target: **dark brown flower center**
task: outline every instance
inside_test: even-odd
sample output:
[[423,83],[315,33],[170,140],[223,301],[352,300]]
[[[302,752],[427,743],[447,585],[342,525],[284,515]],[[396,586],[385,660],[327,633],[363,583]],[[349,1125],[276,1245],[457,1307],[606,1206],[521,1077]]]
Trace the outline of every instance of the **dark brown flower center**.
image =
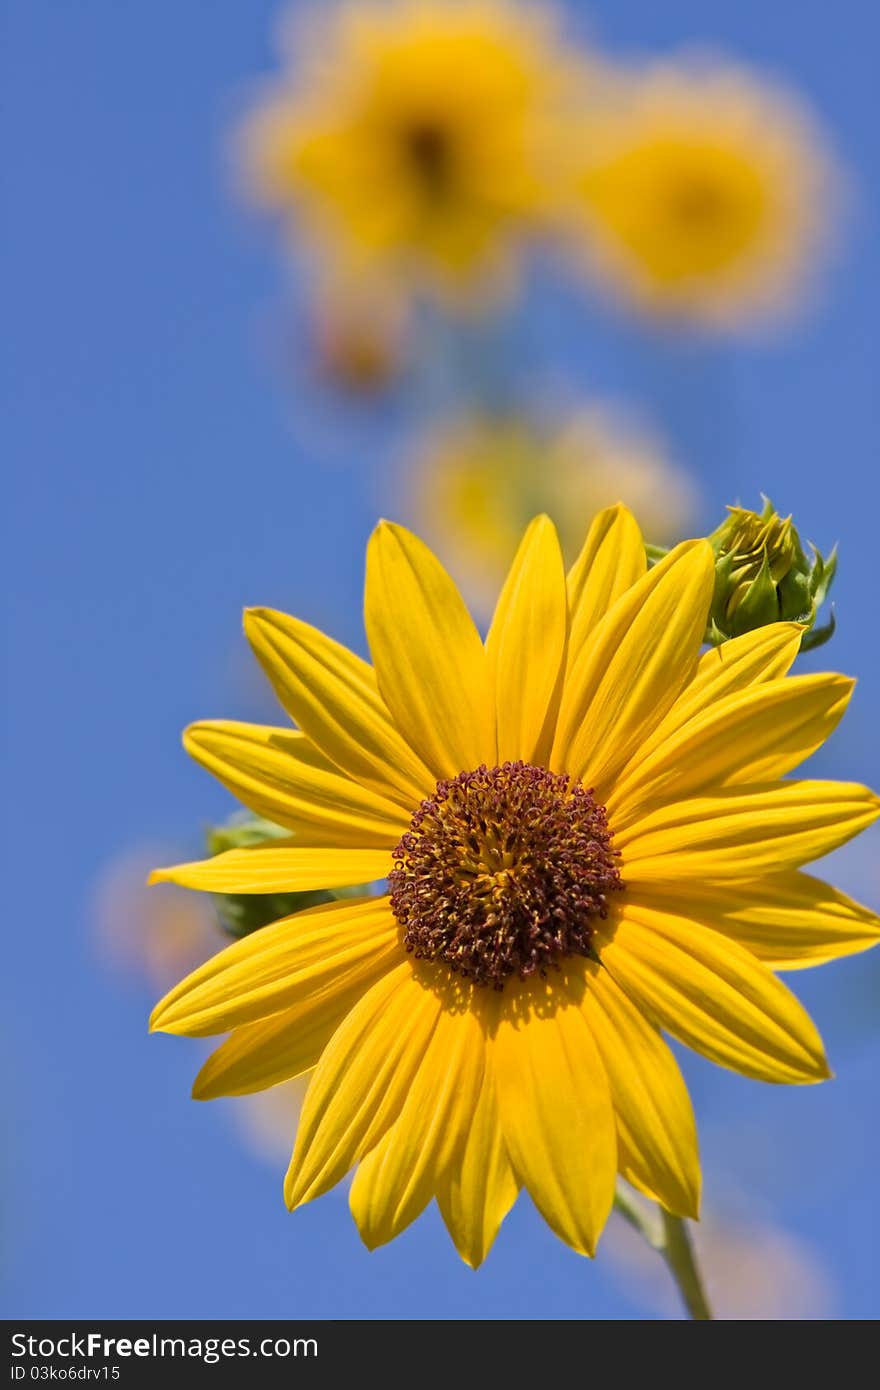
[[590,955],[596,923],[607,915],[607,894],[623,888],[603,805],[597,804],[590,791],[562,776],[519,761],[492,768],[484,766],[438,783],[435,794],[423,802],[393,854],[395,865],[389,876],[391,909],[404,929],[404,945],[418,958],[445,961],[455,973],[500,990],[509,976],[529,977],[572,955]]
[[432,197],[440,197],[448,193],[452,177],[454,152],[450,132],[438,122],[426,118],[414,120],[406,129],[403,135],[406,156],[412,169],[426,194]]
[[670,195],[670,211],[677,222],[697,233],[713,228],[729,214],[729,201],[724,191],[713,181],[693,175],[684,179],[672,188]]

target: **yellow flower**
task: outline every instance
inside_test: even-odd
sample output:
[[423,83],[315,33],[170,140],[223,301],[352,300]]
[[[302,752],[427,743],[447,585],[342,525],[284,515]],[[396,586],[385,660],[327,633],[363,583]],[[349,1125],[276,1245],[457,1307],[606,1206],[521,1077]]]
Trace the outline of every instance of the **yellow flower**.
[[557,527],[565,559],[574,561],[587,526],[597,512],[620,499],[637,514],[650,541],[663,545],[686,533],[697,509],[697,487],[666,455],[661,443],[632,419],[601,402],[582,404],[560,423],[513,413],[467,415],[429,431],[406,456],[397,489],[416,528],[446,556],[470,603],[478,612],[489,614],[526,524],[538,512],[547,512]]
[[547,14],[508,0],[405,0],[394,6],[351,0],[321,19],[296,50],[297,65],[256,113],[245,132],[245,153],[256,195],[306,227],[314,243],[358,271],[384,265],[447,289],[465,282],[471,293],[508,266],[511,251],[545,210],[551,186],[547,165],[564,146],[558,135],[569,82],[569,61],[558,47]]
[[727,327],[784,307],[797,297],[816,261],[833,211],[831,164],[817,129],[793,98],[734,65],[679,61],[622,77],[601,112],[592,109],[586,119],[574,214],[595,272],[645,310]]
[[259,892],[387,882],[387,890],[310,909],[236,942],[170,992],[154,1011],[153,1028],[196,1036],[229,1033],[194,1083],[197,1098],[250,1092],[313,1069],[284,1189],[291,1208],[318,1196],[358,1165],[349,1200],[361,1234],[370,1248],[394,1238],[435,1198],[463,1259],[479,1265],[522,1186],[555,1232],[577,1251],[592,1255],[611,1206],[617,1171],[676,1214],[697,1215],[700,1175],[693,1115],[682,1078],[659,1029],[745,1075],[776,1082],[814,1082],[829,1075],[820,1038],[805,1011],[772,971],[844,956],[876,942],[880,923],[871,913],[799,869],[876,820],[880,800],[862,785],[783,778],[829,736],[847,703],[853,683],[837,675],[785,676],[800,644],[797,624],[772,624],[699,656],[715,579],[712,549],[704,540],[683,543],[647,573],[643,540],[631,513],[618,506],[598,516],[567,579],[556,534],[546,517],[532,522],[519,548],[484,644],[446,570],[412,533],[383,522],[368,545],[365,611],[372,666],[300,620],[264,608],[248,611],[245,630],[296,731],[222,721],[196,724],[184,736],[187,748],[250,808],[288,828],[291,839],[158,871],[155,877],[210,891]]

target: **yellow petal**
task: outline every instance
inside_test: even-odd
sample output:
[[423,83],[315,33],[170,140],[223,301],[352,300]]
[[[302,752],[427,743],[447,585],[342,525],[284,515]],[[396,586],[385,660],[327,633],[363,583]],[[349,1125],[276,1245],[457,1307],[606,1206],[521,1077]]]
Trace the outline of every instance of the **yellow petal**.
[[249,609],[244,616],[246,634],[281,703],[299,727],[330,761],[357,781],[411,810],[434,790],[435,780],[401,736],[380,696],[371,666],[313,627],[283,613],[268,609]]
[[494,1070],[504,1138],[513,1169],[552,1230],[579,1253],[593,1255],[612,1203],[617,1167],[615,1122],[607,1080],[597,1047],[582,1012],[554,978],[553,982],[534,981],[520,987],[508,985],[498,1003],[497,1030],[491,1044],[490,1059]]
[[230,850],[208,859],[156,869],[150,877],[150,883],[173,882],[185,887],[223,894],[242,893],[268,894],[350,886],[374,882],[386,877],[392,864],[388,849],[362,849],[306,848],[292,842],[277,840],[247,848]]
[[628,770],[621,776],[608,800],[609,819],[617,831],[634,819],[650,801],[666,803],[710,789],[746,782],[756,784],[777,780],[816,750],[833,732],[849,701],[855,682],[840,675],[818,674],[779,679],[754,685],[715,701],[672,734],[649,755],[634,758]]
[[445,1223],[462,1259],[473,1268],[478,1268],[489,1252],[502,1222],[516,1200],[519,1185],[512,1170],[502,1136],[493,1073],[487,1069],[462,1156],[438,1184],[437,1199]]
[[596,790],[603,801],[615,775],[663,716],[694,672],[714,583],[714,563],[711,548],[705,540],[681,544],[622,596],[597,627],[566,678],[552,761]]
[[533,520],[524,536],[499,599],[486,642],[486,652],[494,691],[497,723],[497,761],[544,762],[552,737],[544,733],[554,722],[566,645],[567,613],[565,578],[561,549],[554,526],[545,515]]
[[567,585],[570,620],[569,630],[568,665],[572,666],[600,621],[623,593],[646,574],[647,564],[644,542],[635,518],[621,503],[599,512],[592,523],[580,554],[568,574]]
[[479,634],[453,581],[427,547],[404,528],[384,521],[373,534],[368,547],[365,598],[365,622],[379,688],[398,728],[437,780],[495,761],[495,730],[486,656]]
[[315,846],[394,847],[408,826],[408,817],[397,804],[346,777],[302,733],[232,721],[205,721],[189,726],[184,735],[184,746],[193,758],[218,778],[243,804],[255,812],[293,831],[299,844]]
[[638,1007],[663,1028],[711,1060],[747,1076],[772,1082],[805,1083],[823,1080],[830,1075],[820,1037],[807,1013],[787,988],[758,959],[730,939],[665,912],[626,903],[611,940],[600,945],[601,962]]
[[484,1070],[485,1038],[477,1017],[465,1007],[459,1013],[443,1008],[397,1120],[359,1166],[350,1193],[350,1207],[365,1245],[372,1249],[391,1241],[419,1215],[433,1197],[440,1179],[460,1157],[479,1096]]
[[168,993],[152,1012],[151,1029],[200,1037],[226,1031],[253,1020],[265,1018],[321,992],[344,989],[378,967],[391,964],[399,955],[399,928],[384,897],[327,903],[284,919],[236,941],[198,968]]
[[803,632],[802,625],[787,622],[770,624],[720,644],[702,655],[693,679],[685,688],[653,735],[651,743],[663,740],[711,704],[750,686],[780,679],[787,675],[798,653]]
[[867,788],[851,783],[801,780],[728,790],[684,800],[649,813],[615,835],[615,847],[622,851],[624,881],[634,888],[650,883],[687,884],[718,879],[753,880],[767,874],[798,867],[835,849],[879,817],[880,799]]
[[695,1121],[687,1090],[674,1057],[655,1029],[636,1008],[606,970],[591,971],[581,1005],[608,1076],[617,1121],[619,1170],[632,1184],[680,1216],[699,1217],[700,1169]]
[[669,889],[657,884],[651,887],[651,898],[664,909],[729,936],[776,970],[805,968],[865,950],[880,942],[880,917],[830,885],[800,871],[789,871],[734,886],[693,883]]
[[285,1182],[285,1199],[290,1209],[317,1197],[337,1183],[355,1163],[375,1147],[401,1111],[443,1007],[439,995],[421,983],[409,959],[375,984],[348,1014],[325,1049],[310,1082],[301,1114],[294,1152]]
[[345,1017],[371,986],[399,963],[403,953],[395,941],[386,949],[364,956],[323,987],[314,981],[315,991],[297,1004],[267,1018],[235,1028],[228,1038],[211,1054],[196,1077],[193,1088],[193,1098],[199,1100],[254,1093],[310,1071],[316,1066],[325,1047]]

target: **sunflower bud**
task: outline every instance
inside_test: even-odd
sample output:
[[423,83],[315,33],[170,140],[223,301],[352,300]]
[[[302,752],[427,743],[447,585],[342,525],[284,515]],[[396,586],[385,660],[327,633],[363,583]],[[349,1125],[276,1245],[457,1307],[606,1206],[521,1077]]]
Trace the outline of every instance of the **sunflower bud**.
[[728,507],[729,517],[709,538],[716,556],[715,589],[706,638],[713,645],[776,621],[796,621],[805,625],[802,650],[818,647],[830,638],[835,626],[833,611],[824,627],[814,627],[818,611],[827,595],[836,571],[836,547],[826,559],[809,542],[810,555],[806,555],[791,517],[780,518],[767,498],[761,514],[739,507]]

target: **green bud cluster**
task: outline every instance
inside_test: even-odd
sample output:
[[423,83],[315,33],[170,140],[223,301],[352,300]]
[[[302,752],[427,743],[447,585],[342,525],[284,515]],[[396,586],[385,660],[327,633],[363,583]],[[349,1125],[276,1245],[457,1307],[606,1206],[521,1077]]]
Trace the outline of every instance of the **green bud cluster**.
[[805,625],[802,650],[818,647],[830,638],[836,626],[833,613],[822,627],[815,627],[817,615],[829,591],[836,569],[836,547],[826,559],[811,543],[808,556],[790,517],[780,517],[767,498],[760,514],[740,507],[728,507],[729,517],[708,537],[716,557],[715,587],[706,640],[714,645],[776,621],[796,621]]

